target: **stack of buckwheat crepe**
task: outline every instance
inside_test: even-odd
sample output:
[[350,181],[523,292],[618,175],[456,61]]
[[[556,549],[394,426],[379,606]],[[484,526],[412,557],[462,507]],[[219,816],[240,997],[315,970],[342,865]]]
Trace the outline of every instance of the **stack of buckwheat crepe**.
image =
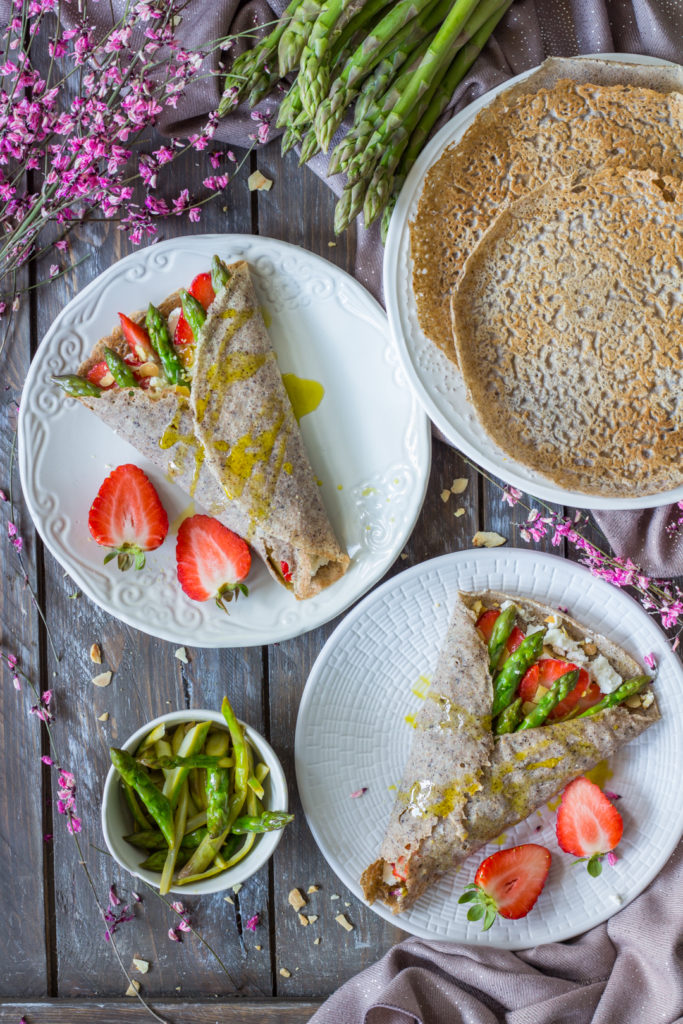
[[550,59],[538,72],[500,95],[479,114],[461,140],[448,148],[427,174],[411,233],[413,284],[420,324],[426,335],[458,365],[482,427],[503,452],[564,487],[585,493],[627,498],[665,491],[683,483],[680,455],[683,439],[683,294],[680,283],[683,260],[683,68],[585,60]]

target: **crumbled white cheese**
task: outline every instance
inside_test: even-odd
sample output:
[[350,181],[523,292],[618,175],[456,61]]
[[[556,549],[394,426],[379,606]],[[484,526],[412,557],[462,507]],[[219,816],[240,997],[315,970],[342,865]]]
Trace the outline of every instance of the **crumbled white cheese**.
[[512,607],[516,607],[513,601],[509,600],[507,600],[502,603],[501,608],[501,612],[506,610],[507,608]]
[[651,691],[647,691],[642,698],[642,706],[645,710],[650,707],[654,701],[654,695]]
[[614,692],[622,683],[622,678],[609,663],[604,655],[600,654],[591,662],[587,666],[589,674],[594,681],[596,682],[602,693],[607,694]]
[[385,861],[383,865],[383,875],[382,880],[385,885],[394,885],[396,882],[396,877],[393,873],[392,866],[391,864]]
[[585,665],[588,660],[583,650],[566,632],[561,626],[553,624],[545,633],[544,643],[551,647],[556,651],[566,656],[568,660],[578,665]]

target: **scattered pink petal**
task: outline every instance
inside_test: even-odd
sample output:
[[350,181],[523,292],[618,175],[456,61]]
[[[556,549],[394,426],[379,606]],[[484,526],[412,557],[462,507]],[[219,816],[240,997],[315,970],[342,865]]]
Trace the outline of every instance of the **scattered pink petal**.
[[49,274],[50,278],[54,278],[59,272],[59,268],[57,264],[52,264],[49,269]]
[[44,842],[48,843],[48,842],[52,841],[53,837],[53,834],[45,834],[43,837]]
[[618,860],[617,856],[613,851],[609,851],[607,855],[607,861],[610,866],[613,867],[615,866]]
[[609,790],[604,789],[604,795],[610,800],[615,801],[621,799],[621,795]]
[[177,929],[169,928],[168,935],[169,939],[175,942],[181,942],[181,937]]
[[50,757],[46,755],[42,755],[44,756],[41,756],[41,760],[44,764],[48,766],[52,766],[54,763]]
[[259,913],[255,913],[246,923],[246,928],[251,931],[255,931],[257,926],[260,924],[260,917]]
[[138,903],[142,903],[142,898],[137,892],[133,891],[131,895],[132,895],[134,902]]
[[122,901],[118,896],[115,889],[115,885],[111,885],[109,892],[109,902],[110,906],[114,907],[120,905]]
[[367,791],[368,787],[363,787],[351,793],[350,796],[351,799],[355,799],[363,796]]
[[650,653],[645,655],[643,659],[646,665],[653,671],[656,669],[657,662],[654,653]]

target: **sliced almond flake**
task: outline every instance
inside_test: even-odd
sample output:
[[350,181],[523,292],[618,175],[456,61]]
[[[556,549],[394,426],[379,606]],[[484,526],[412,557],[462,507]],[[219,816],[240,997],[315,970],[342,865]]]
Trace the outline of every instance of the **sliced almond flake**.
[[134,967],[141,973],[146,974],[149,969],[149,963],[145,960],[140,958],[134,957],[133,962]]
[[99,644],[93,643],[90,649],[90,658],[93,663],[98,664],[102,664],[101,650]]
[[340,899],[340,897],[338,894],[334,894],[330,896],[330,900],[334,901]]
[[227,896],[223,899],[227,902],[232,905],[234,905],[234,902],[231,897]]
[[301,925],[306,927],[309,923],[309,918],[305,915],[301,913],[298,913],[298,919]]
[[309,885],[307,892],[308,894],[313,893],[319,891],[319,887],[316,885]]
[[105,687],[109,685],[111,681],[113,673],[110,671],[106,671],[93,678],[92,681],[93,685],[101,688]]
[[654,701],[654,695],[652,691],[648,691],[643,695],[642,700],[642,706],[645,710],[650,707]]
[[132,997],[136,997],[140,989],[140,984],[136,979],[132,979],[125,993],[125,996]]
[[460,507],[454,511],[454,515],[457,519],[458,518],[464,515],[466,511],[464,507]]
[[189,664],[185,647],[181,647],[175,650],[175,658],[185,664]]
[[451,493],[448,489],[444,489],[441,493],[441,499],[445,504],[450,499]]
[[451,487],[451,493],[456,494],[461,494],[467,489],[469,482],[468,478],[458,478],[453,480]]
[[319,916],[317,915],[309,915],[308,918],[308,923],[311,924],[315,923],[319,918]]
[[242,888],[243,887],[241,883],[238,883],[234,885],[233,884],[232,889],[233,893],[238,894]]
[[283,967],[279,969],[279,973],[282,977],[286,978],[290,978],[291,977],[291,973],[287,968]]
[[104,722],[108,721],[109,717],[109,712],[104,712],[104,713],[99,716],[98,715],[98,720],[102,722]]
[[271,179],[266,178],[259,170],[255,170],[247,179],[249,191],[260,190],[270,191],[273,183]]
[[482,547],[491,548],[500,546],[506,543],[507,539],[495,532],[485,531],[478,531],[473,538],[472,543],[474,547]]
[[400,557],[402,561],[403,560],[406,560],[408,557],[409,556],[405,553],[401,553]]
[[306,899],[298,889],[299,888],[293,888],[288,895],[288,901],[295,911],[298,912],[306,905]]
[[262,946],[260,945],[255,945],[255,947],[254,947],[257,951],[261,951],[262,950]]
[[318,937],[314,940],[314,944],[317,945],[319,945],[321,941],[321,939],[322,938]]
[[348,932],[352,931],[354,926],[347,919],[344,914],[340,913],[341,914],[336,915],[335,920]]

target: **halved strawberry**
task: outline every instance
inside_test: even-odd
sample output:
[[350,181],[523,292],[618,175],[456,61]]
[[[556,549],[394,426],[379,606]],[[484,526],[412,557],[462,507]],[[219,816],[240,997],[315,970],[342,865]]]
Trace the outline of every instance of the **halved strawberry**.
[[[539,685],[549,690],[555,681],[565,674],[580,667],[572,663],[557,659],[544,658],[529,668],[520,682],[517,695],[525,702],[538,703],[537,693]],[[596,703],[602,698],[602,694],[596,684],[592,682],[586,670],[581,668],[576,686],[563,701],[556,705],[549,715],[549,720],[560,720],[576,708],[584,710]]]
[[141,362],[152,361],[156,361],[156,355],[150,341],[148,333],[144,327],[140,324],[135,322],[123,313],[118,313],[121,329],[132,352]]
[[137,570],[145,566],[145,553],[160,546],[168,533],[168,518],[155,489],[143,471],[135,465],[125,464],[112,471],[104,481],[90,509],[88,523],[91,534],[97,543],[113,549],[104,559],[105,564],[116,556],[120,570],[125,570],[134,565]]
[[551,854],[546,848],[536,844],[525,844],[494,853],[481,863],[476,873],[474,883],[470,883],[459,899],[459,903],[473,903],[467,914],[468,920],[473,921],[484,919],[483,930],[490,928],[497,914],[508,919],[518,919],[527,915],[536,902],[542,890],[550,868]]
[[280,562],[280,566],[283,578],[288,583],[292,581],[292,572],[287,562],[283,560]]
[[110,371],[106,361],[102,360],[90,368],[86,376],[90,382],[97,385],[103,389],[107,390],[115,386],[115,381],[113,376]]
[[181,312],[175,329],[173,341],[176,346],[182,346],[194,343],[194,335],[190,326],[185,318],[183,313]]
[[[486,643],[489,643],[495,623],[500,614],[500,609],[489,609],[481,614],[476,622],[476,626],[481,633]],[[519,627],[514,626],[506,643],[501,659],[504,660],[517,649],[525,638],[524,634]]]
[[200,302],[206,311],[215,299],[215,294],[210,273],[201,273],[194,278],[189,289],[190,294]]
[[184,592],[193,600],[204,601],[213,598],[221,609],[227,612],[223,601],[230,601],[241,593],[248,596],[248,589],[241,581],[248,575],[251,565],[251,553],[245,541],[214,518],[204,515],[195,515],[184,520],[178,532],[176,549],[177,571],[178,579]]
[[569,784],[564,790],[556,821],[556,834],[561,849],[578,857],[579,861],[587,861],[587,869],[594,878],[602,871],[601,861],[603,856],[617,846],[623,835],[623,822],[620,814],[599,787],[582,775]]

